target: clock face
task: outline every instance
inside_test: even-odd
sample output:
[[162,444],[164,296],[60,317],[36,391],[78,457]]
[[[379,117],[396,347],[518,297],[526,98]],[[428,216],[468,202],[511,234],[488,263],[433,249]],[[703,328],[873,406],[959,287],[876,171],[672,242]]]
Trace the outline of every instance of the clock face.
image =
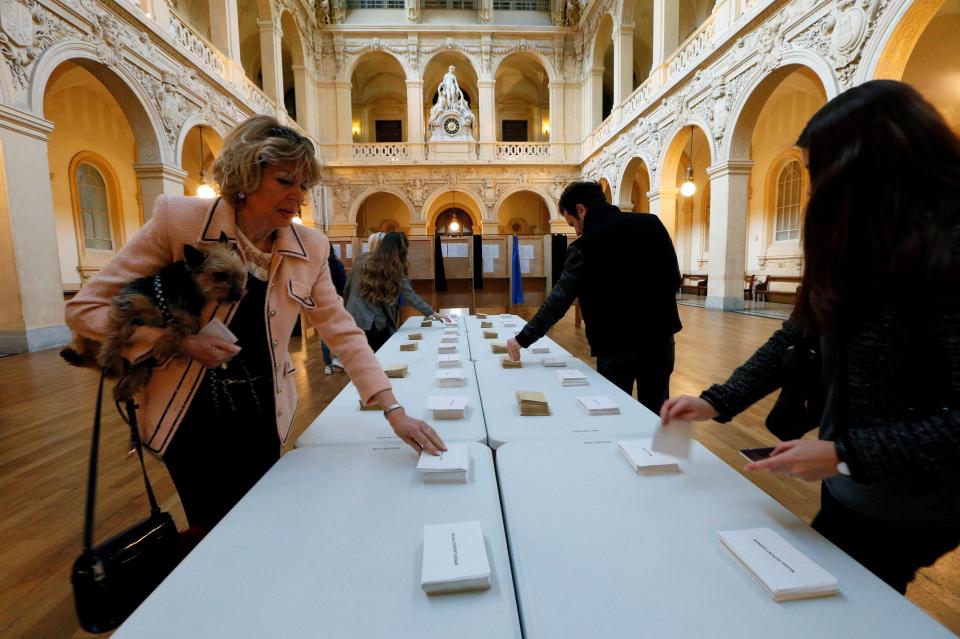
[[446,119],[443,123],[443,128],[445,132],[449,135],[456,135],[460,130],[460,125],[459,121],[452,117]]

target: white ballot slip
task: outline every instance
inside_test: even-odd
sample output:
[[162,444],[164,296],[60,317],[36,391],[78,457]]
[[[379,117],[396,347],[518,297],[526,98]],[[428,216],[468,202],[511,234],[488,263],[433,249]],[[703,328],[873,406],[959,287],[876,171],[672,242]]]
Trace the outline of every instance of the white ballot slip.
[[770,528],[756,528],[733,531],[722,531],[718,533],[722,543],[739,561],[742,565],[766,590],[777,602],[833,595],[838,592],[838,580],[827,572]]
[[426,593],[454,592],[486,589],[490,587],[490,567],[486,551],[482,528],[479,521],[424,526],[423,555],[421,579],[421,586]]
[[665,429],[661,424],[654,432],[651,445],[653,450],[676,458],[689,459],[692,435],[692,422],[674,419]]
[[433,412],[434,419],[460,419],[464,417],[467,402],[468,398],[464,396],[430,396],[428,399],[428,410]]
[[586,411],[589,415],[594,416],[616,415],[620,414],[620,409],[610,398],[604,395],[586,396],[577,397],[578,405]]
[[459,355],[455,354],[441,354],[438,358],[438,367],[446,369],[451,368],[460,368],[462,365]]
[[442,331],[444,336],[449,335],[454,335],[459,336],[459,329],[457,328],[446,328]]
[[438,387],[460,387],[465,386],[465,378],[462,368],[455,368],[453,369],[441,369],[436,372],[435,379]]
[[546,367],[566,367],[567,365],[566,360],[559,358],[543,358],[542,365]]
[[676,459],[651,450],[651,438],[617,441],[618,450],[636,472],[640,474],[651,472],[667,472],[680,470]]
[[568,387],[577,386],[584,386],[589,385],[588,379],[580,370],[569,369],[571,370],[561,370],[555,371],[556,375],[562,386]]
[[425,451],[421,453],[417,469],[425,483],[467,483],[467,477],[469,469],[469,456],[468,443],[450,443],[447,450],[436,456]]
[[501,325],[505,328],[515,328],[518,326],[517,322],[516,322],[512,320],[506,320],[508,321],[503,321]]
[[539,345],[534,345],[530,347],[531,353],[536,354],[546,354],[550,352],[549,346],[542,345],[538,346]]
[[453,354],[458,352],[457,344],[441,344],[438,348],[438,353],[443,354]]
[[445,334],[441,336],[441,344],[457,344],[459,341],[459,336],[455,334],[449,335]]
[[215,337],[232,343],[236,343],[238,339],[222,321],[214,317],[199,331],[199,334]]

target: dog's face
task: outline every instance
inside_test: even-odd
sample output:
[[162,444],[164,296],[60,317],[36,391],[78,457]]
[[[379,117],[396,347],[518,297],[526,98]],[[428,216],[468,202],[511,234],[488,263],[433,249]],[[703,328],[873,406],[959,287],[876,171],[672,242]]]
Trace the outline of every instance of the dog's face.
[[243,286],[246,274],[245,262],[228,243],[222,241],[215,244],[198,249],[188,245],[184,245],[184,256],[192,277],[203,293],[205,299],[215,301],[228,301],[232,302],[240,300],[244,292]]

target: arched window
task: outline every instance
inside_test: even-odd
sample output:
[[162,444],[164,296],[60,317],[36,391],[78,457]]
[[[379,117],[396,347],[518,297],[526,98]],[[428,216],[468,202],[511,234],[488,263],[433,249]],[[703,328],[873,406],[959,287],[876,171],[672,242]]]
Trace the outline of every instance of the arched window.
[[775,220],[775,241],[797,240],[800,236],[801,214],[802,169],[799,161],[793,159],[783,167],[777,181],[776,215]]
[[77,204],[83,236],[84,247],[88,249],[112,251],[113,247],[109,201],[105,182],[99,171],[89,163],[82,163],[77,166],[75,177],[76,182]]

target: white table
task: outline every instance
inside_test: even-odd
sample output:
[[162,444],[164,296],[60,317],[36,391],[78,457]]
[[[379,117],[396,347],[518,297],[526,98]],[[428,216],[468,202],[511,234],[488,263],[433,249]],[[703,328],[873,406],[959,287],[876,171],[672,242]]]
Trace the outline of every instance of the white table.
[[[464,441],[486,443],[487,435],[475,371],[472,361],[464,360],[462,369],[466,383],[464,387],[438,388],[433,377],[438,369],[436,363],[419,361],[408,362],[407,377],[390,379],[395,395],[404,406],[407,414],[429,422],[445,442]],[[296,447],[351,443],[400,442],[381,411],[362,411],[359,407],[359,396],[353,384],[348,384],[341,392],[315,419],[295,443]],[[464,420],[436,420],[426,407],[429,395],[461,395],[469,397]]]
[[[383,364],[387,364],[418,361],[436,361],[439,354],[439,348],[443,334],[443,328],[439,322],[431,328],[420,328],[419,322],[413,327],[402,327],[387,340],[376,353],[377,359]],[[463,361],[471,360],[469,341],[463,326],[453,325],[459,329],[457,348],[457,353]],[[418,333],[422,334],[422,339],[417,341],[418,346],[416,351],[400,351],[400,344],[411,341],[408,336],[412,333]]]
[[[714,638],[775,637],[779,639],[839,638],[914,639],[954,636],[928,615],[894,591],[697,443],[690,461],[682,462],[682,473],[638,476],[617,453],[615,442],[550,442],[510,443],[497,450],[498,473],[526,639],[602,638]],[[719,542],[717,531],[768,526],[839,579],[840,596],[776,604]]]
[[[296,450],[284,456],[113,636],[117,639],[268,638],[412,638],[517,639],[521,636],[491,454],[485,446],[470,445],[472,464],[469,484],[423,485],[415,470],[416,458],[406,445],[317,447]],[[481,520],[492,570],[491,590],[429,597],[420,588],[423,525]]]
[[[412,329],[413,330],[420,328],[421,322],[425,319],[425,316],[419,315],[415,315],[408,318],[401,324],[400,328]],[[464,319],[460,315],[452,318],[453,320],[453,324],[463,327]],[[432,328],[436,329],[446,326],[450,326],[450,324],[445,324],[439,320],[433,320]]]
[[[531,356],[532,360],[519,369],[503,369],[499,360],[487,359],[475,362],[476,373],[483,404],[489,445],[494,448],[511,441],[570,438],[582,439],[643,437],[650,435],[659,422],[659,418],[580,360],[568,358],[566,368],[543,367],[539,361],[540,356]],[[515,394],[518,389],[544,392],[550,405],[551,416],[520,416]],[[619,406],[621,415],[590,416],[577,404],[577,396],[607,395]],[[590,382],[588,386],[562,387],[555,371],[575,369],[583,372]]]

